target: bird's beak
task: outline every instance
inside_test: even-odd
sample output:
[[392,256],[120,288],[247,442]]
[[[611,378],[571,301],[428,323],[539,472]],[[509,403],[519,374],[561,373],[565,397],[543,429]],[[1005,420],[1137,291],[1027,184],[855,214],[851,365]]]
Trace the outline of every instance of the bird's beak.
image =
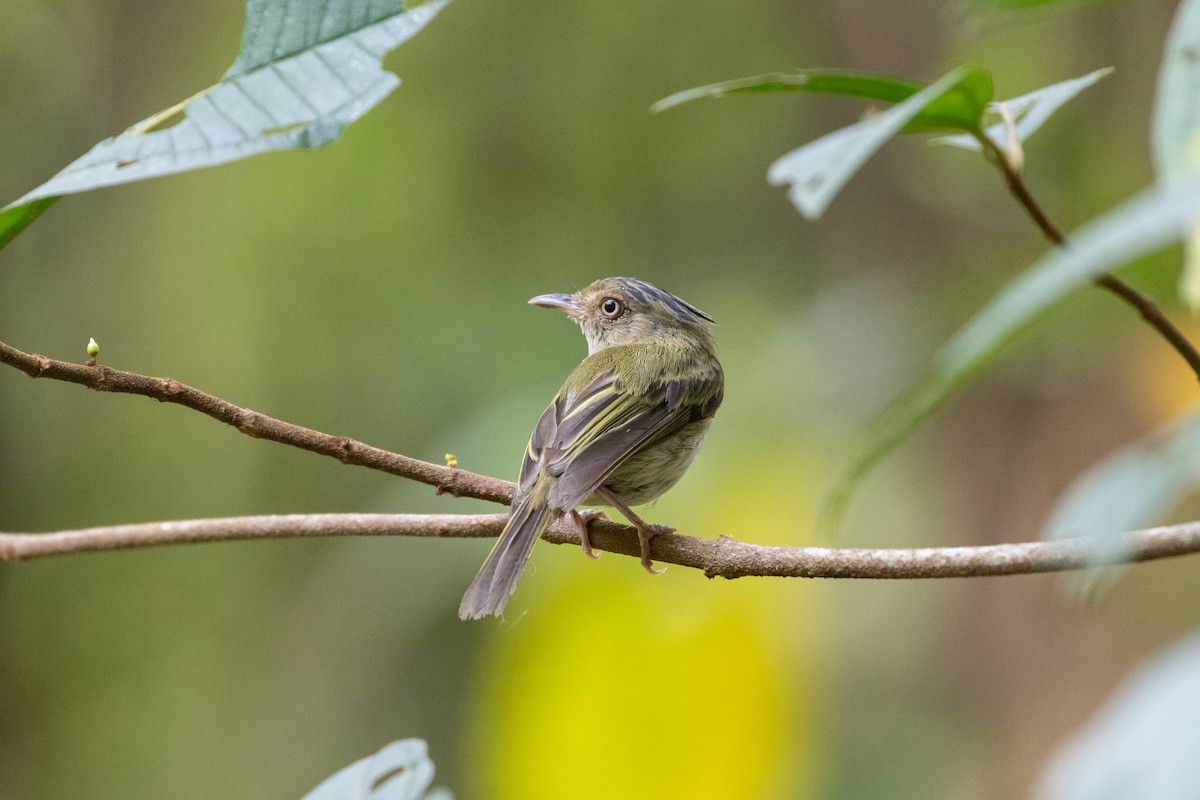
[[545,308],[556,309],[562,311],[572,317],[577,316],[580,311],[580,307],[576,302],[574,296],[570,294],[545,294],[533,298],[528,301],[531,304]]

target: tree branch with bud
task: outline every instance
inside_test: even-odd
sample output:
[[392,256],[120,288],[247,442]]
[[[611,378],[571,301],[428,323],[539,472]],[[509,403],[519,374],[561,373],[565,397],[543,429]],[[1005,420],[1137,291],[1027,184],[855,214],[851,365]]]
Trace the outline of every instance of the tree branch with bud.
[[[701,570],[709,577],[733,578],[755,576],[880,579],[917,579],[1058,572],[1095,566],[1093,549],[1086,540],[907,549],[872,549],[764,546],[746,543],[727,536],[709,539],[662,532],[651,541],[654,560]],[[505,514],[306,514],[154,522],[43,533],[0,533],[0,560],[17,561],[71,554],[201,542],[346,536],[413,536],[443,538],[495,537],[503,527]],[[64,381],[101,391],[140,395],[190,408],[231,426],[251,437],[266,439],[434,486],[439,492],[508,504],[514,488],[511,482],[413,458],[279,420],[233,404],[172,379],[152,377],[92,364],[76,364],[22,352],[0,341],[0,361],[33,377]],[[1125,536],[1129,560],[1136,562],[1200,552],[1200,521],[1133,532]],[[638,558],[641,549],[635,529],[611,522],[594,521],[589,531],[593,548]],[[551,527],[542,538],[554,544],[581,544],[576,527],[565,519]]]

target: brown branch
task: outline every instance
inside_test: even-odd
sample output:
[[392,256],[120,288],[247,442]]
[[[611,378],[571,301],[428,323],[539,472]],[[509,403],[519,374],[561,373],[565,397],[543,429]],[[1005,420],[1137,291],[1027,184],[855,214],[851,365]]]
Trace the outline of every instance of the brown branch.
[[437,487],[439,493],[447,492],[457,496],[476,498],[507,504],[511,499],[514,484],[507,481],[423,461],[364,444],[350,438],[332,435],[282,421],[233,404],[172,379],[152,377],[89,364],[77,364],[25,353],[0,341],[0,362],[13,366],[33,378],[47,378],[78,384],[99,391],[139,395],[190,408],[231,426],[249,436],[277,442],[335,458],[344,463],[371,468]]
[[[1081,569],[1095,564],[1087,541],[1075,540],[968,547],[905,549],[843,549],[760,546],[725,537],[706,539],[663,533],[652,539],[653,559],[702,570],[709,577],[777,576],[847,578],[938,578],[1031,573]],[[68,554],[198,542],[347,535],[461,537],[495,537],[503,527],[505,515],[415,515],[329,514],[250,517],[147,523],[38,534],[0,532],[0,560],[14,561]],[[0,360],[31,375],[74,383],[101,391],[137,394],[195,409],[248,435],[289,445],[425,483],[455,494],[506,503],[511,499],[511,482],[429,463],[295,425],[232,404],[171,379],[155,378],[93,365],[79,365],[24,353],[0,342]],[[1127,534],[1129,561],[1140,561],[1200,552],[1200,522]],[[635,530],[609,522],[596,522],[590,528],[593,547],[638,558],[641,553]],[[578,530],[564,519],[550,528],[543,538],[557,544],[579,544]]]
[[369,514],[311,514],[255,516],[142,523],[35,534],[27,533],[0,533],[0,560],[16,561],[77,553],[118,550],[176,544],[263,539],[352,536],[412,536],[465,538],[498,536],[506,518],[505,514],[477,515]]
[[[1200,381],[1200,353],[1181,331],[1163,312],[1151,298],[1111,273],[1103,273],[1092,280],[1095,284],[1115,294],[1135,308],[1146,322],[1156,329],[1161,336],[1181,355]],[[1051,220],[1030,192],[1019,170],[1014,167],[1003,150],[981,131],[976,137],[983,147],[987,159],[1000,170],[1007,188],[1045,237],[1056,246],[1063,248],[1069,246],[1066,237]]]
[[[706,576],[730,579],[751,576],[862,579],[919,579],[1060,572],[1095,566],[1094,543],[1082,539],[966,547],[903,549],[842,549],[750,545],[726,536],[710,539],[663,533],[651,540],[654,560],[702,570]],[[496,536],[502,528],[506,515],[428,515],[324,514],[250,517],[147,523],[40,534],[0,533],[0,559],[11,561],[69,554],[199,542],[326,536],[411,536],[471,538]],[[1200,521],[1125,534],[1125,543],[1130,561],[1143,561],[1200,552]],[[641,553],[636,530],[609,522],[593,522],[590,539],[595,548],[638,558]],[[543,536],[554,544],[581,544],[576,527],[563,519]]]

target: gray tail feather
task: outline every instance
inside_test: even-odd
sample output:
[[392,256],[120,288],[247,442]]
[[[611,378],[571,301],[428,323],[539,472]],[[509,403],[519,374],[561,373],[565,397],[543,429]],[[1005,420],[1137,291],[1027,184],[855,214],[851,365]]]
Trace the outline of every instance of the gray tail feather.
[[480,570],[465,593],[460,605],[459,614],[461,619],[475,619],[491,614],[498,616],[503,611],[523,571],[533,546],[550,522],[550,508],[544,504],[534,505],[527,498],[513,509],[504,529]]

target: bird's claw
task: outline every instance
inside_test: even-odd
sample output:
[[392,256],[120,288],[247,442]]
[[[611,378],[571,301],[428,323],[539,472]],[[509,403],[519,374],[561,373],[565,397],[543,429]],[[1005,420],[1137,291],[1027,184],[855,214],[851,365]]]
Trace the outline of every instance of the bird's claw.
[[659,576],[666,572],[667,568],[665,567],[658,569],[654,568],[652,561],[643,559],[641,563],[646,572],[652,576]]
[[609,520],[605,512],[598,510],[572,511],[579,530],[582,549],[585,555],[592,560],[600,559],[600,553],[595,552],[591,545],[588,524],[594,520]]
[[650,526],[638,526],[639,537],[641,548],[641,557],[640,562],[647,573],[653,576],[660,576],[666,571],[666,567],[659,569],[654,568],[650,552],[650,540],[659,533],[673,533],[675,529],[665,526],[658,525]]

